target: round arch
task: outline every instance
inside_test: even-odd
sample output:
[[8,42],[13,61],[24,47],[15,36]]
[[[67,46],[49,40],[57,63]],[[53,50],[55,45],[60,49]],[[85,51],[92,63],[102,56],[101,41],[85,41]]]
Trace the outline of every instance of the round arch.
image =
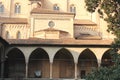
[[[28,68],[28,77],[29,77],[32,78],[30,77],[35,78],[49,78],[50,72],[50,63],[49,56],[45,50],[41,48],[38,48],[34,50],[29,57]],[[39,74],[39,75],[36,74],[40,73]]]
[[111,49],[107,50],[103,55],[101,61],[101,66],[107,66],[105,67],[111,66],[115,63],[112,62],[112,58],[110,54]]
[[79,56],[78,61],[78,78],[84,78],[86,75],[92,71],[92,69],[98,67],[98,64],[97,59],[94,53],[89,49],[85,49]]
[[22,51],[17,48],[13,48],[9,50],[6,54],[7,58],[5,62],[5,71],[4,76],[7,78],[24,78],[25,76],[25,57]]
[[59,50],[55,55],[53,61],[53,78],[74,78],[74,69],[75,65],[74,67],[74,61],[73,56],[67,49],[63,48]]

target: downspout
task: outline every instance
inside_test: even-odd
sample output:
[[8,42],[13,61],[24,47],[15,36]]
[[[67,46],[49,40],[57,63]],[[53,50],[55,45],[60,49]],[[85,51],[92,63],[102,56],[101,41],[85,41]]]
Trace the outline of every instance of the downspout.
[[69,6],[70,0],[67,0],[67,12],[69,12]]
[[12,1],[14,0],[10,0],[10,8],[9,12],[10,10],[9,16],[11,19],[12,11]]

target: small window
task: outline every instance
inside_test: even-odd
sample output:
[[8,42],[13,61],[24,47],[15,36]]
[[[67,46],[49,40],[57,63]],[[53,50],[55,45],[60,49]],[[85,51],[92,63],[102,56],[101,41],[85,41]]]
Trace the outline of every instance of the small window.
[[21,34],[19,30],[17,33],[17,39],[20,39],[21,38]]
[[9,39],[10,37],[10,35],[8,31],[6,31],[6,36],[5,34],[6,39]]
[[16,3],[15,6],[15,13],[20,13],[21,11],[21,7],[19,3]]
[[4,4],[3,6],[2,2],[0,2],[0,13],[3,13],[4,11]]
[[53,9],[59,11],[60,9],[58,5],[56,3],[53,7]]
[[70,7],[70,12],[75,13],[76,13],[76,8],[73,3]]

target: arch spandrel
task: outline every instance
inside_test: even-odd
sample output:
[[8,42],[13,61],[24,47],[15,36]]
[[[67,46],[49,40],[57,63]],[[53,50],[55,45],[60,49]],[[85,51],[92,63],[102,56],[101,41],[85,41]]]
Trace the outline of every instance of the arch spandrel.
[[12,47],[8,48],[5,52],[6,56],[8,55],[10,51],[15,50],[17,50],[23,54],[24,58],[25,58],[24,52],[20,49],[17,47]]
[[54,55],[62,48],[58,47],[42,47],[48,54],[50,59],[50,63],[53,63]]
[[101,64],[101,60],[103,55],[109,48],[89,48],[94,54],[96,57],[99,64]]
[[[31,52],[29,56],[30,59],[31,55],[33,55],[33,53],[36,53],[42,51],[48,58],[49,60],[50,58],[48,54],[44,49],[40,48],[37,48]],[[42,55],[42,53],[38,53],[41,55]]]
[[74,61],[74,59],[73,54],[66,48],[62,48],[60,49],[54,54],[53,59],[54,59],[58,52],[63,50],[67,52],[68,54],[69,52],[69,54]]
[[85,50],[87,48],[65,48],[70,51],[73,56],[75,64],[76,63],[77,65],[78,61],[78,58],[81,52]]
[[27,63],[28,63],[29,57],[32,52],[33,51],[37,48],[35,47],[16,47],[21,50],[25,56],[26,62]]

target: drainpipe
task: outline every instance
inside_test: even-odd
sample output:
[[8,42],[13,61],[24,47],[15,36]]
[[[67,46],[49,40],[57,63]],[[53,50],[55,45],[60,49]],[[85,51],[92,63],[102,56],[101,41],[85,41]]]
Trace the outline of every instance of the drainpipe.
[[10,11],[9,9],[10,13],[9,11],[9,16],[11,19],[12,11],[12,4],[13,0],[10,0]]
[[67,0],[67,12],[69,12],[69,6],[70,0]]

